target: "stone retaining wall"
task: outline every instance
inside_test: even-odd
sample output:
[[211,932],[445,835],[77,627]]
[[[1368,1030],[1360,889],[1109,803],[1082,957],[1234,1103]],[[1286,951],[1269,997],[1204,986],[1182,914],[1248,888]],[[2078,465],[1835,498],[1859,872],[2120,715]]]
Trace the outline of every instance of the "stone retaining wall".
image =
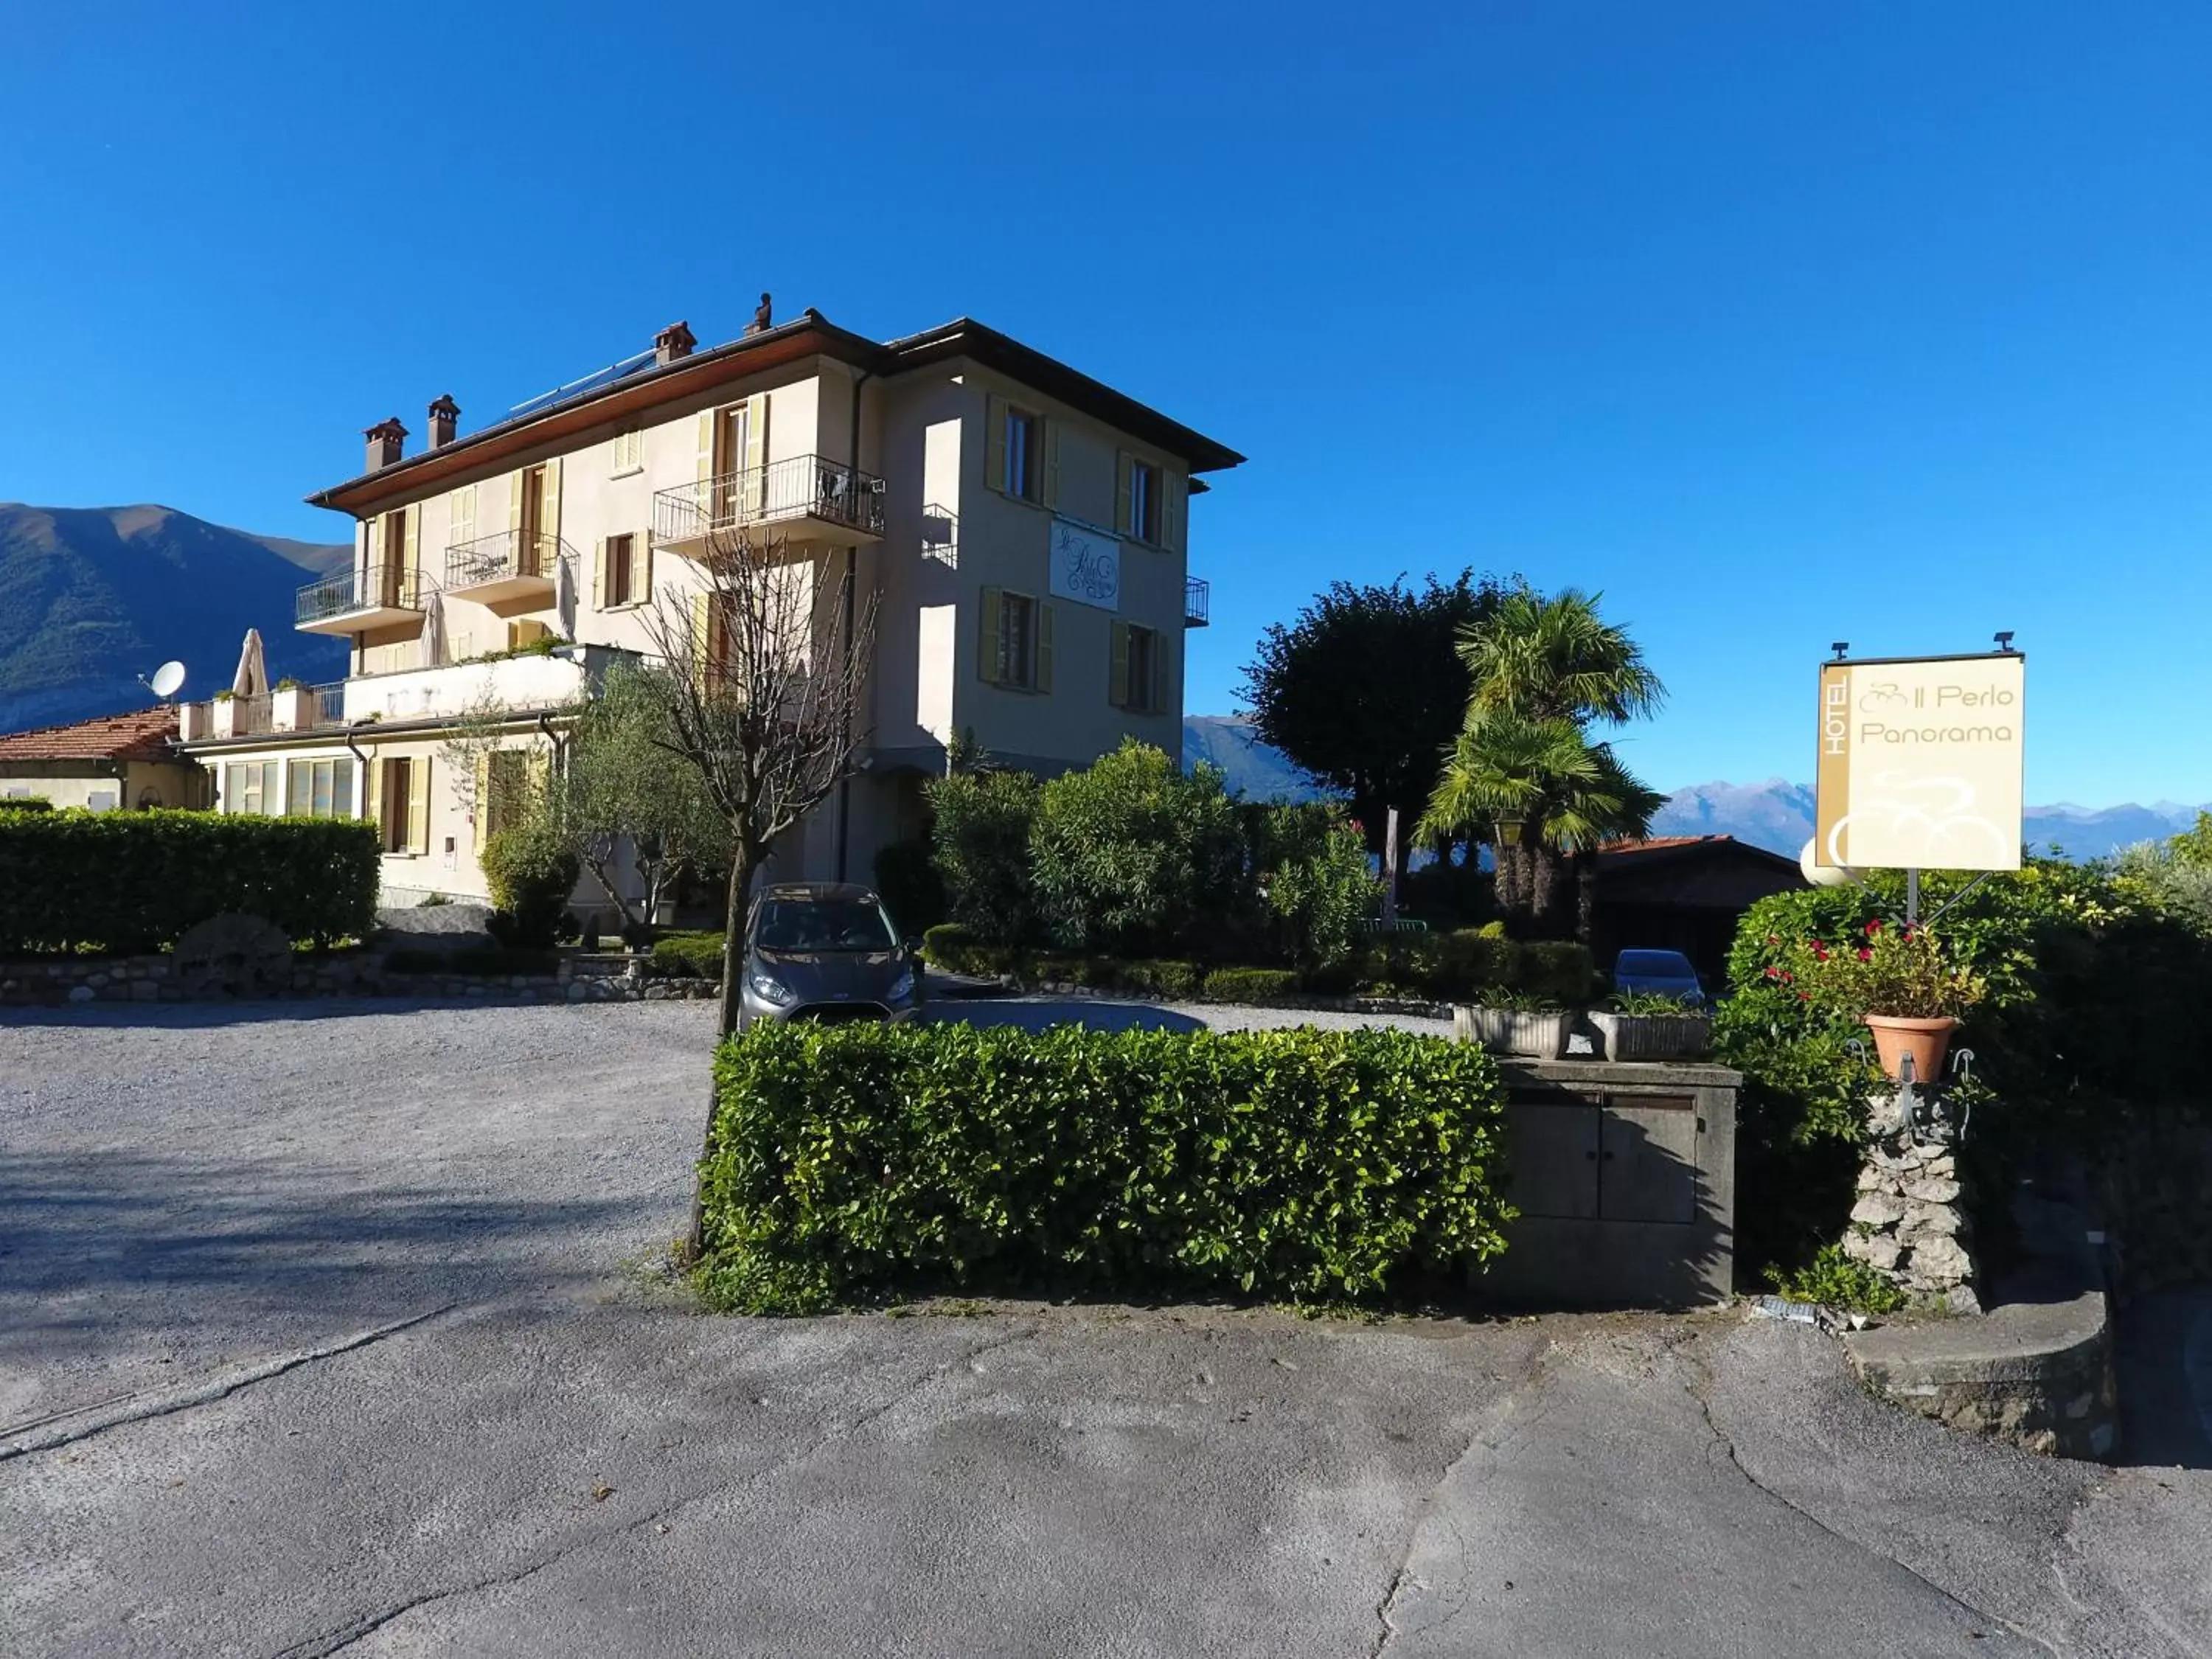
[[[687,1000],[717,998],[720,985],[702,979],[647,979],[642,958],[590,959],[563,956],[555,974],[493,975],[453,972],[390,972],[380,951],[299,957],[276,995],[295,997],[393,997],[542,1002]],[[0,962],[0,1006],[50,1006],[99,1002],[156,1003],[230,1000],[223,994],[196,995],[177,979],[174,956],[159,955]]]
[[2110,1264],[2116,1288],[2124,1300],[2172,1285],[2212,1281],[2212,1117],[2202,1109],[2174,1108],[2164,1114],[2138,1109],[2127,1127],[2106,1137],[2097,1148],[2094,1204],[2107,1232]]

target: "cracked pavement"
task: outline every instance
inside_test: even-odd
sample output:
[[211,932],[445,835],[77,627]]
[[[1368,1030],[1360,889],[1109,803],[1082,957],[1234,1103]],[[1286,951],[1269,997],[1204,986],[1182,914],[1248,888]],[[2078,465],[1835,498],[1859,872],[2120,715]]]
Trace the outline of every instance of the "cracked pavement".
[[2054,1462],[1956,1437],[1867,1399],[1818,1333],[1736,1315],[1351,1322],[1233,1309],[944,1304],[927,1312],[769,1322],[702,1316],[642,1267],[684,1224],[710,1028],[704,1007],[677,1003],[540,1009],[297,1004],[273,1007],[0,1013],[0,1651],[35,1655],[2177,1655],[2212,1652],[2212,1473]]

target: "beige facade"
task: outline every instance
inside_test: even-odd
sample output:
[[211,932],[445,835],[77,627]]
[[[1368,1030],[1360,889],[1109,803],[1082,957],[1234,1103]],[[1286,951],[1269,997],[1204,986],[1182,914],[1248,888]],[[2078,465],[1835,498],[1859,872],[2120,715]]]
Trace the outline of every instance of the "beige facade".
[[[692,560],[705,518],[758,525],[826,602],[847,574],[878,604],[865,769],[777,855],[782,874],[869,880],[879,848],[918,830],[919,780],[942,770],[946,744],[963,732],[1007,762],[1048,772],[1086,763],[1133,733],[1175,751],[1180,741],[1190,477],[1241,457],[995,332],[966,322],[883,344],[848,335],[811,314],[696,355],[678,325],[653,356],[475,434],[399,459],[389,427],[372,436],[372,471],[313,500],[354,516],[355,570],[302,599],[303,627],[349,639],[352,676],[291,722],[187,720],[186,740],[210,767],[343,753],[356,760],[355,812],[368,811],[359,769],[374,762],[427,757],[432,799],[425,843],[386,855],[389,891],[481,895],[470,791],[440,774],[438,720],[495,699],[513,716],[514,745],[550,744],[541,718],[587,691],[611,652],[653,652],[652,617],[685,617],[706,585]],[[437,666],[426,662],[425,620],[441,609],[446,647]],[[551,648],[556,655],[471,662],[495,653]]]
[[55,808],[87,808],[98,811],[167,807],[198,808],[210,804],[210,781],[203,768],[180,757],[173,761],[90,760],[0,761],[0,799],[33,797],[48,799]]

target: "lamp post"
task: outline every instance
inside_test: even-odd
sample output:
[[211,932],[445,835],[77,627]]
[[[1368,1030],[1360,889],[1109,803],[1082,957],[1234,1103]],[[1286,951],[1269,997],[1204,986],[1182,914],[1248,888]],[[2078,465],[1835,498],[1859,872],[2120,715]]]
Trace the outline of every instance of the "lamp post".
[[1517,890],[1517,878],[1507,873],[1511,851],[1519,848],[1526,820],[1519,817],[1501,815],[1494,820],[1497,840],[1497,865],[1494,884],[1501,902]]

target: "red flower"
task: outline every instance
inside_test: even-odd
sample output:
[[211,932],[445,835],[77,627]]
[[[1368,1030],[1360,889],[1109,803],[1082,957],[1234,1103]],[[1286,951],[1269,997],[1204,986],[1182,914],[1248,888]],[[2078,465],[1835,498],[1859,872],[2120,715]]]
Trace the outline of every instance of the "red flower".
[[1825,946],[1816,942],[1812,946],[1814,957],[1817,961],[1824,962],[1829,959],[1830,953]]
[[1778,966],[1769,965],[1765,969],[1765,975],[1771,979],[1778,979],[1782,977],[1782,971]]
[[1808,1001],[1811,1000],[1809,992],[1800,991],[1798,994],[1800,1000]]
[[1794,975],[1785,969],[1780,975],[1780,979],[1785,982],[1794,982]]
[[1781,942],[1778,935],[1771,934],[1767,936],[1767,943],[1771,945],[1778,945]]
[[1857,951],[1857,958],[1863,961],[1868,961],[1871,959],[1872,951],[1869,948],[1862,947]]
[[1881,928],[1881,921],[1877,918],[1866,922],[1864,931],[1866,935],[1870,938],[1878,935]]
[[1906,923],[1901,930],[1901,938],[1908,942],[1914,937],[1915,930],[1915,924]]

